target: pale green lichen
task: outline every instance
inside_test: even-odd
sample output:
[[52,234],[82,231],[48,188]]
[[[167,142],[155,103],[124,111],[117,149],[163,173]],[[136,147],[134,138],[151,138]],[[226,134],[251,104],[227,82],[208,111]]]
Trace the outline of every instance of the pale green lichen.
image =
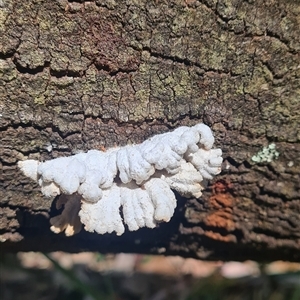
[[266,162],[272,162],[273,160],[278,158],[280,152],[276,151],[276,145],[273,143],[265,147],[255,155],[251,158],[252,161],[257,163]]

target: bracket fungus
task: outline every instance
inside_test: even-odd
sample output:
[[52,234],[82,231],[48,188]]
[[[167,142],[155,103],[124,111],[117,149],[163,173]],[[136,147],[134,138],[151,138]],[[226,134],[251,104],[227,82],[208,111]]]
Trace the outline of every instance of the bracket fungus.
[[65,231],[66,235],[72,235],[79,231],[82,223],[86,231],[95,232],[100,234],[116,232],[117,235],[123,235],[126,225],[131,232],[142,227],[154,228],[158,222],[168,222],[173,215],[176,207],[176,199],[172,189],[185,197],[200,197],[204,180],[210,179],[221,171],[222,157],[222,149],[212,149],[214,139],[211,129],[207,126],[201,123],[191,127],[180,127],[171,132],[156,135],[140,144],[132,145],[110,149],[104,152],[96,150],[91,150],[85,153],[81,153],[68,157],[63,157],[43,162],[32,160],[19,161],[18,165],[24,174],[38,182],[44,195],[50,197],[63,194],[63,198],[58,205],[66,205],[61,215],[51,219],[51,230],[57,233]]

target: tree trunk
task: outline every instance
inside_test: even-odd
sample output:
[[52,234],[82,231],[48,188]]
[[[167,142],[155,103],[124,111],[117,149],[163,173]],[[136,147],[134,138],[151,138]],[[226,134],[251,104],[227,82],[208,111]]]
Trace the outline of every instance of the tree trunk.
[[[1,143],[0,154],[0,223],[1,251],[50,251],[61,250],[71,252],[86,251],[160,253],[205,259],[238,260],[253,259],[261,261],[278,259],[300,261],[300,103],[300,1],[269,0],[247,1],[228,0],[120,1],[58,1],[34,0],[26,1],[4,0],[0,2],[0,114]],[[200,199],[185,199],[177,195],[178,205],[174,216],[169,223],[163,223],[157,228],[127,232],[119,238],[114,234],[102,235],[82,232],[72,237],[52,233],[49,229],[49,216],[59,215],[51,199],[43,197],[37,184],[22,174],[16,165],[19,160],[33,158],[41,161],[93,149],[106,148],[141,142],[152,135],[168,131],[181,125],[193,125],[202,121],[213,128],[217,147],[222,148],[224,157],[223,172],[211,181]]]

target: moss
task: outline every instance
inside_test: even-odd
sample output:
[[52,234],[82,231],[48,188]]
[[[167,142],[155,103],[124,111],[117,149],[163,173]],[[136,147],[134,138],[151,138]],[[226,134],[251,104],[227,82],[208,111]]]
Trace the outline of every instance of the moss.
[[6,60],[0,59],[0,71],[1,79],[8,82],[9,81],[11,81],[17,77],[17,72],[13,63],[11,60]]
[[41,105],[45,104],[46,100],[45,102],[45,98],[44,95],[41,95],[34,98],[34,103],[37,104]]

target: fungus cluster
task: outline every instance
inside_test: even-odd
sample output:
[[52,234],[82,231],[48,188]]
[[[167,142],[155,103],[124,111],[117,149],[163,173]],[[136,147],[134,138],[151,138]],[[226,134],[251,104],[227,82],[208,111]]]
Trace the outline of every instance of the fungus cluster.
[[96,150],[92,150],[67,157],[58,158],[44,162],[33,160],[20,161],[18,165],[24,174],[38,182],[44,195],[50,197],[63,194],[62,199],[58,201],[58,206],[64,205],[64,210],[61,215],[51,219],[51,230],[57,233],[65,230],[66,235],[72,235],[80,230],[82,223],[87,231],[103,234],[115,232],[118,236],[124,233],[126,224],[131,232],[142,227],[154,228],[158,222],[164,221],[168,222],[173,215],[176,207],[176,199],[173,190],[186,197],[200,197],[204,179],[210,179],[221,171],[222,157],[222,149],[212,149],[214,138],[210,128],[203,124],[198,124],[192,127],[180,127],[171,132],[156,135],[140,144],[132,145],[110,149],[104,152]]
[[251,158],[253,162],[258,163],[266,162],[270,163],[271,162],[279,157],[279,153],[276,149],[276,145],[273,143],[264,148]]

